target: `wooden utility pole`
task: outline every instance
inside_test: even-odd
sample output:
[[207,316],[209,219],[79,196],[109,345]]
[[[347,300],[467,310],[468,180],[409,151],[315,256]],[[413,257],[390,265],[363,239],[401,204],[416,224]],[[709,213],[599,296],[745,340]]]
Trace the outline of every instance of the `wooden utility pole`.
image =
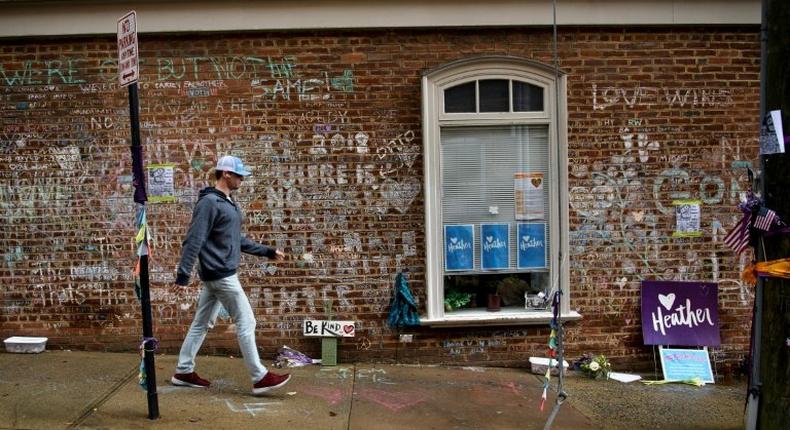
[[[790,321],[790,280],[778,278],[764,278],[758,286],[756,309],[760,319],[755,321],[759,328],[755,335],[757,376],[756,386],[758,391],[759,403],[756,423],[747,423],[747,428],[774,429],[786,429],[790,420]],[[783,0],[763,0],[763,28],[761,39],[765,38],[762,58],[761,95],[761,119],[772,110],[781,110],[785,134],[790,133],[790,2]],[[790,153],[761,155],[763,194],[766,206],[776,212],[786,225],[790,223]],[[758,261],[768,261],[790,257],[790,235],[785,233],[765,237],[758,244],[757,254]],[[785,143],[785,151],[790,149]]]

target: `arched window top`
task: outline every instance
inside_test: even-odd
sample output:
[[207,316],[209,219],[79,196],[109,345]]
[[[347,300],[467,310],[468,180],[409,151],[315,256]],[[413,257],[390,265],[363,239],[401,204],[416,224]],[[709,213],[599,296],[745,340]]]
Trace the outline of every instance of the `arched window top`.
[[444,89],[444,113],[484,113],[507,112],[539,112],[544,110],[544,88],[525,81],[512,79],[477,79],[453,86]]
[[[512,56],[497,56],[485,55],[458,60],[447,63],[423,73],[423,76],[433,81],[440,82],[459,74],[469,72],[488,73],[493,69],[505,71],[510,71],[514,73],[525,73],[538,76],[550,80],[554,80],[555,71],[553,67],[535,60]],[[563,77],[566,73],[559,69],[559,75]]]
[[553,101],[548,97],[557,86],[558,79],[563,79],[565,73],[556,71],[551,66],[532,60],[509,56],[481,56],[451,62],[426,72],[423,77],[427,92],[433,92],[438,108],[437,115],[446,120],[454,120],[464,118],[471,120],[476,117],[489,119],[498,118],[503,119],[522,118],[539,116],[546,117],[550,114]]

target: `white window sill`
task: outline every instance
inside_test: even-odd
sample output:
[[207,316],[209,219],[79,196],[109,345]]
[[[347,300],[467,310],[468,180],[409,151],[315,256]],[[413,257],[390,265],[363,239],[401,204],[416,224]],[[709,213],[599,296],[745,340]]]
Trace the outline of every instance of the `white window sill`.
[[[419,318],[422,326],[441,327],[468,326],[491,326],[514,325],[531,325],[546,324],[550,322],[553,316],[551,310],[539,311],[526,310],[522,308],[512,307],[514,308],[503,308],[497,312],[489,312],[483,309],[463,309],[449,313],[445,313],[444,317],[431,319],[424,317]],[[571,311],[561,315],[563,321],[574,321],[583,318],[577,311]]]

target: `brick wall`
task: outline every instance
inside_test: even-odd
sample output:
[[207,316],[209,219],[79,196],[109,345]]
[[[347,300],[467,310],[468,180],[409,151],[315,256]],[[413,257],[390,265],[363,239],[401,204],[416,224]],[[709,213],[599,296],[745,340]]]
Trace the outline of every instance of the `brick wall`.
[[[543,354],[549,332],[545,326],[416,330],[415,343],[401,345],[385,323],[395,273],[409,268],[410,288],[425,303],[420,75],[423,71],[454,60],[482,54],[511,55],[552,63],[551,32],[533,29],[478,29],[261,33],[141,37],[140,119],[146,164],[173,163],[177,202],[147,205],[154,250],[151,266],[152,307],[156,334],[167,351],[177,349],[193,314],[199,283],[184,297],[169,290],[197,191],[212,182],[212,168],[218,154],[235,153],[252,166],[254,174],[237,193],[251,238],[283,248],[291,255],[284,264],[243,256],[240,276],[258,317],[258,340],[268,360],[282,343],[317,356],[318,343],[301,337],[301,320],[322,317],[329,301],[337,318],[358,320],[357,337],[341,341],[340,360],[395,360],[407,362],[523,365],[529,355]],[[639,310],[640,279],[718,281],[722,347],[714,352],[718,362],[740,361],[748,348],[752,290],[738,279],[748,256],[737,258],[721,244],[725,232],[735,223],[738,194],[748,188],[745,165],[756,165],[759,94],[759,45],[756,28],[561,28],[559,44],[560,67],[568,73],[571,303],[585,318],[568,326],[567,347],[571,359],[585,352],[606,352],[622,369],[652,362],[651,348],[642,346]],[[0,216],[5,220],[0,230],[0,335],[44,335],[53,348],[133,350],[141,337],[140,311],[132,285],[134,204],[132,198],[127,91],[117,88],[115,38],[78,38],[58,40],[4,40],[0,48]],[[702,199],[702,238],[674,238],[674,200],[680,198]],[[223,320],[207,337],[205,352],[235,352],[235,334]]]

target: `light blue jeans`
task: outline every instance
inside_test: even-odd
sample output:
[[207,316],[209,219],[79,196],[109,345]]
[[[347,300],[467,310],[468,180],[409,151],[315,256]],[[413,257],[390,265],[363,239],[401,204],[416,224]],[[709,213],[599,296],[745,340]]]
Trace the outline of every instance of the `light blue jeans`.
[[205,281],[199,299],[195,316],[181,348],[176,369],[176,373],[190,373],[194,371],[196,356],[204,340],[209,328],[213,326],[220,302],[228,312],[235,322],[239,346],[253,383],[257,382],[265,376],[268,371],[260,361],[255,338],[256,320],[248,299],[236,274],[216,281]]

